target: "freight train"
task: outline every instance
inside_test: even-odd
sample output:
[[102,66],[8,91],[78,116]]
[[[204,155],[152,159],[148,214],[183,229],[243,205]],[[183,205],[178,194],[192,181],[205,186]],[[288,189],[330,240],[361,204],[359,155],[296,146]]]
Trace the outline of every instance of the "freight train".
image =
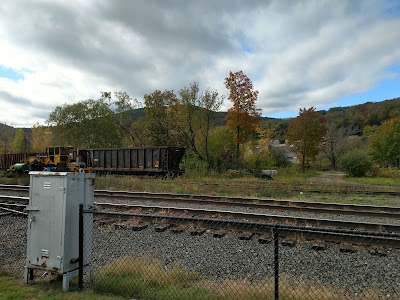
[[185,153],[186,148],[178,147],[154,147],[138,148],[74,149],[73,147],[52,146],[46,148],[46,152],[42,153],[32,153],[4,154],[0,155],[0,169],[6,169],[10,172],[21,173],[27,173],[32,170],[63,171],[72,171],[83,170],[86,172],[92,172],[104,174],[148,175],[157,177],[170,178],[178,177],[184,172],[180,168],[180,163]]

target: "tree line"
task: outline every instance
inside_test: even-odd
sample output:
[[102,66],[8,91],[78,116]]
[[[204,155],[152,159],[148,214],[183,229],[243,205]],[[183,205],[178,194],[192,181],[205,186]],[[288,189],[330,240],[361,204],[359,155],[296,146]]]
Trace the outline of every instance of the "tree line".
[[[389,117],[383,109],[375,111],[376,118],[365,112],[357,114],[365,119],[354,117],[359,123],[350,122],[338,117],[340,107],[329,111],[316,111],[314,107],[299,109],[299,116],[285,122],[263,119],[257,105],[258,91],[254,89],[253,82],[241,71],[229,73],[224,82],[229,92],[228,100],[233,102],[225,117],[226,125],[217,124],[218,112],[225,98],[214,89],[209,88],[202,90],[197,82],[193,82],[176,92],[172,90],[157,90],[143,96],[143,103],[123,92],[101,92],[99,98],[83,100],[73,104],[64,104],[56,107],[49,115],[46,126],[35,124],[28,135],[21,127],[15,130],[6,126],[0,126],[0,152],[42,152],[47,145],[70,145],[80,148],[106,148],[160,146],[179,146],[188,148],[184,161],[185,168],[197,172],[220,172],[230,169],[243,169],[256,170],[290,166],[288,152],[295,152],[299,170],[304,172],[309,168],[345,170],[351,175],[360,176],[371,170],[373,165],[400,167],[400,110],[393,109]],[[140,116],[132,117],[137,111],[144,111]],[[361,124],[364,129],[360,135]]]

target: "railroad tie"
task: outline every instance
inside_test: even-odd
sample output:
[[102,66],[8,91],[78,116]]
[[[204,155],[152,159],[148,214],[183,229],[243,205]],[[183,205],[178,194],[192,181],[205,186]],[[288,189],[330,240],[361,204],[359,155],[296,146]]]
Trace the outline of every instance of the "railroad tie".
[[340,252],[355,253],[359,251],[360,250],[359,246],[352,244],[348,242],[341,242],[339,246]]
[[318,251],[323,250],[325,249],[326,245],[325,241],[321,240],[313,240],[311,243],[311,249],[316,250]]
[[169,228],[173,226],[172,224],[163,224],[161,225],[160,225],[154,228],[155,232],[163,232],[167,230]]

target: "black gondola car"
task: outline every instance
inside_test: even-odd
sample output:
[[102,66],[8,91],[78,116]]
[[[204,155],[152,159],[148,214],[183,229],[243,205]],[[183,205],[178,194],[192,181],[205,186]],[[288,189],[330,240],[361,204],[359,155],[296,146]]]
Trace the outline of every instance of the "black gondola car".
[[179,167],[181,161],[185,153],[186,148],[176,147],[147,147],[145,148],[126,148],[92,149],[80,151],[80,155],[82,160],[87,162],[88,166],[92,167],[92,171],[98,173],[123,174],[148,175],[157,177],[159,176],[173,178],[182,174],[183,172]]

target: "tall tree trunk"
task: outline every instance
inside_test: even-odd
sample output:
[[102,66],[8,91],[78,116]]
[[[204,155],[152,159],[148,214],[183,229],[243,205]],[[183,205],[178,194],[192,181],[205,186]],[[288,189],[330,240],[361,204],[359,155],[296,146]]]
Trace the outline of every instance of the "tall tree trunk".
[[239,146],[240,130],[240,126],[237,126],[237,142],[236,149],[237,147],[236,152],[236,163],[238,166],[239,156]]
[[208,142],[209,126],[209,122],[208,122],[206,127],[205,144],[206,157],[207,165],[207,171],[209,174],[211,167],[211,165],[209,155]]

